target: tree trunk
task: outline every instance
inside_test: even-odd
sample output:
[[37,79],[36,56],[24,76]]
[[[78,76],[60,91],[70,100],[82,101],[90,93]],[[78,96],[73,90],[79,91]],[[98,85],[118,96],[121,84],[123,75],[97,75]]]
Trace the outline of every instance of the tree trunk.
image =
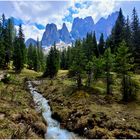
[[82,84],[82,81],[81,76],[82,75],[78,74],[77,79],[77,87],[80,88]]
[[92,72],[89,72],[88,75],[87,86],[90,87],[91,86],[92,74],[93,76]]
[[126,86],[127,82],[126,84],[126,75],[124,73],[123,78],[122,85],[123,87],[122,88],[123,92],[122,90],[123,94],[123,101],[127,102],[128,100],[128,98]]
[[107,94],[109,94],[110,96],[111,92],[111,79],[109,71],[107,71],[107,80],[106,78],[107,82]]

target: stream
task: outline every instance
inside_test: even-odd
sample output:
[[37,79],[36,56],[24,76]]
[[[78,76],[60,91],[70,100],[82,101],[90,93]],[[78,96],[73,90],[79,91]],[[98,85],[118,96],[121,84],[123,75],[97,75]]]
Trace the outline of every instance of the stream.
[[45,138],[48,139],[74,139],[78,138],[78,136],[72,132],[69,132],[69,131],[65,129],[61,129],[60,127],[60,123],[52,118],[51,115],[52,113],[50,107],[48,103],[49,101],[42,96],[37,90],[35,86],[34,88],[31,81],[26,82],[28,83],[28,89],[29,89],[32,96],[35,104],[36,106],[36,110],[39,111],[41,110],[42,114],[42,115],[47,123],[48,125],[46,129],[46,131]]

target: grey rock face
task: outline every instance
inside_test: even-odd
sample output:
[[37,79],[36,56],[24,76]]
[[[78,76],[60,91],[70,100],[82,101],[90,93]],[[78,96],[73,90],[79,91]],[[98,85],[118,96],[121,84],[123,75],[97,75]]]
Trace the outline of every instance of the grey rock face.
[[63,23],[62,29],[59,30],[59,36],[62,41],[66,43],[70,43],[71,41],[71,37],[69,32],[65,23]]
[[101,33],[103,33],[105,39],[109,36],[114,25],[118,16],[118,12],[115,12],[110,15],[105,19],[106,18],[101,18],[95,25],[94,22],[91,16],[87,17],[83,19],[78,17],[74,19],[72,26],[72,29],[70,33],[69,32],[67,28],[65,23],[63,23],[62,29],[58,30],[56,25],[52,23],[53,24],[47,24],[46,29],[43,35],[42,40],[42,45],[45,46],[53,45],[55,43],[59,43],[61,39],[64,43],[71,43],[71,42],[76,40],[77,39],[82,39],[86,37],[87,33],[90,33],[95,31],[97,40],[99,40]]
[[99,38],[102,32],[104,35],[105,40],[110,34],[112,29],[115,24],[116,20],[118,16],[118,12],[114,12],[116,13],[111,13],[113,14],[109,15],[107,19],[103,18],[100,19],[96,24],[94,28],[95,28],[95,29],[97,40],[99,40]]
[[59,35],[59,31],[58,33],[57,26],[56,25],[52,23],[53,24],[47,24],[46,29],[43,35],[42,40],[42,45],[47,45],[48,46],[53,44],[56,43],[60,42]]
[[87,33],[93,31],[94,29],[94,22],[91,16],[87,17],[83,19],[78,17],[74,19],[72,26],[72,29],[71,34],[74,39],[76,39],[80,38],[81,39],[85,37]]

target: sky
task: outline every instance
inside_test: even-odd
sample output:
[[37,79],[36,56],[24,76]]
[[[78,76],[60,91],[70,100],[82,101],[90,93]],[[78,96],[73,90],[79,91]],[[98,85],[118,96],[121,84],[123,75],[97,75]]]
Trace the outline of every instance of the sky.
[[124,1],[120,0],[92,0],[88,1],[82,0],[60,0],[62,1],[57,0],[53,0],[49,1],[43,0],[44,1],[36,0],[32,1],[26,0],[25,1],[19,0],[15,1],[9,0],[11,1],[0,1],[0,14],[1,16],[3,12],[4,13],[6,17],[14,17],[17,19],[21,19],[23,23],[23,28],[26,40],[27,39],[31,37],[31,38],[36,39],[38,36],[40,40],[41,40],[43,32],[44,32],[46,24],[51,23],[55,23],[59,30],[62,26],[63,22],[65,22],[67,26],[69,31],[71,31],[71,28],[73,20],[76,17],[84,18],[91,15],[95,23],[102,17],[107,18],[107,16],[111,14],[112,12],[119,11],[120,7],[121,7],[125,16],[129,15],[131,19],[132,11],[132,9],[135,7],[140,18],[140,1],[138,0],[135,1],[131,0]]

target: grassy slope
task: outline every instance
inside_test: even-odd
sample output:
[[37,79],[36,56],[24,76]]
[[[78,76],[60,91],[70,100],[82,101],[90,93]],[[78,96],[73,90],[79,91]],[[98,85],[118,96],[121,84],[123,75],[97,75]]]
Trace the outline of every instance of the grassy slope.
[[[39,87],[45,97],[49,99],[53,112],[53,116],[61,122],[61,126],[85,136],[88,138],[140,138],[140,94],[137,101],[126,104],[120,103],[121,95],[119,89],[120,85],[120,81],[115,76],[115,84],[113,87],[113,93],[114,93],[113,97],[106,97],[105,92],[105,83],[101,79],[91,85],[95,88],[89,90],[85,89],[79,91],[74,88],[75,80],[67,78],[67,71],[59,71],[58,76],[54,80],[44,79],[43,83]],[[140,79],[140,75],[134,75],[134,77],[138,82]]]
[[31,95],[27,92],[24,86],[24,78],[26,77],[30,78],[34,78],[40,75],[41,74],[28,70],[23,70],[21,74],[18,75],[13,72],[14,71],[8,71],[8,74],[9,72],[11,76],[11,80],[9,84],[5,84],[1,82],[0,83],[0,139],[5,138],[43,138],[44,136],[44,132],[46,131],[46,127],[40,114],[38,113],[36,113],[32,99]]

